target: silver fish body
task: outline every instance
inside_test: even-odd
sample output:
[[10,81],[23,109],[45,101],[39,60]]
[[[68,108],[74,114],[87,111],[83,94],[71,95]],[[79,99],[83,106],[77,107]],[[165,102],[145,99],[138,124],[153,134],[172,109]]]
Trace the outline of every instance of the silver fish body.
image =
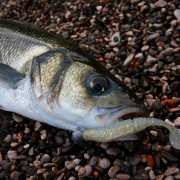
[[0,108],[9,111],[17,113],[30,118],[36,120],[61,128],[70,130],[85,129],[107,126],[122,118],[126,115],[136,114],[140,115],[146,112],[146,108],[142,104],[138,102],[132,91],[116,78],[91,56],[87,54],[76,46],[68,42],[59,36],[51,34],[43,30],[28,24],[24,24],[13,21],[0,20],[0,104]]

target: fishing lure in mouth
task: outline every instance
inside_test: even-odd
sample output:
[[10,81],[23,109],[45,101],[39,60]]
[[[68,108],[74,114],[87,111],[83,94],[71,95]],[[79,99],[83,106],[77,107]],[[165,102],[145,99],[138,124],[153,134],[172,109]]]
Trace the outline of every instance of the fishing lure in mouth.
[[74,140],[83,139],[86,141],[91,140],[91,141],[102,142],[109,142],[117,140],[124,137],[128,135],[131,135],[143,130],[150,126],[159,126],[167,128],[170,131],[169,136],[169,140],[171,145],[176,149],[180,150],[180,129],[178,129],[172,126],[164,121],[154,118],[133,118],[135,119],[130,119],[114,123],[115,124],[110,125],[107,127],[103,127],[99,128],[89,129],[83,132],[77,134],[77,136],[76,136],[75,132],[73,136]]

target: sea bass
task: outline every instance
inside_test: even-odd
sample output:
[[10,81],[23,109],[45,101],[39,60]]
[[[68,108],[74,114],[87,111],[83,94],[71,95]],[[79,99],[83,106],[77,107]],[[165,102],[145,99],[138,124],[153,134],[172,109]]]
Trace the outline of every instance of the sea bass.
[[92,57],[76,46],[57,35],[54,35],[32,25],[20,23],[15,21],[4,20],[0,20],[0,109],[17,113],[29,118],[49,124],[56,127],[74,131],[78,129],[85,130],[92,128],[105,127],[128,116],[131,117],[140,116],[148,111],[144,105],[138,101],[136,97],[129,88],[116,78],[98,62]]

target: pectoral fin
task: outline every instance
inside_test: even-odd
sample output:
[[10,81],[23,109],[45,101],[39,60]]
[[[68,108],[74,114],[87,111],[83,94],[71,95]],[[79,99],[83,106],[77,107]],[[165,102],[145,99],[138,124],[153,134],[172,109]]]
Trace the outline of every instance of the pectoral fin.
[[0,63],[0,82],[2,81],[4,83],[10,86],[11,88],[16,89],[17,87],[18,82],[22,80],[25,76],[24,74],[18,72],[14,69],[7,65]]

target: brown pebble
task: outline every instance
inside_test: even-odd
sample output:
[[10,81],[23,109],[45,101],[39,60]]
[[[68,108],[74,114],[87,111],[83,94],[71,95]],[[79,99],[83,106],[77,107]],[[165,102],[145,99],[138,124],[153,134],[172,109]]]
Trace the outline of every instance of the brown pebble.
[[57,167],[52,167],[52,172],[54,172],[57,176],[60,172],[60,171]]
[[174,180],[174,177],[172,176],[167,176],[167,177],[163,179],[165,180]]
[[85,168],[84,167],[80,167],[78,171],[78,176],[81,176],[85,174],[86,172]]
[[156,180],[163,180],[164,176],[164,174],[160,174],[162,175],[157,175],[156,178]]
[[120,169],[120,167],[118,166],[113,166],[109,169],[108,173],[109,177],[114,178],[115,178],[117,173]]
[[129,180],[130,179],[130,175],[126,174],[124,174],[120,173],[122,174],[117,174],[116,177],[117,179],[122,180]]
[[38,175],[45,173],[47,170],[47,168],[40,168],[42,169],[38,169],[37,172]]
[[179,168],[173,167],[169,167],[169,169],[168,167],[164,173],[165,176],[168,176],[179,172]]
[[13,171],[10,176],[11,179],[16,180],[17,180],[20,174],[21,173],[17,171]]
[[17,122],[18,123],[23,121],[23,117],[14,113],[12,113],[13,120]]

